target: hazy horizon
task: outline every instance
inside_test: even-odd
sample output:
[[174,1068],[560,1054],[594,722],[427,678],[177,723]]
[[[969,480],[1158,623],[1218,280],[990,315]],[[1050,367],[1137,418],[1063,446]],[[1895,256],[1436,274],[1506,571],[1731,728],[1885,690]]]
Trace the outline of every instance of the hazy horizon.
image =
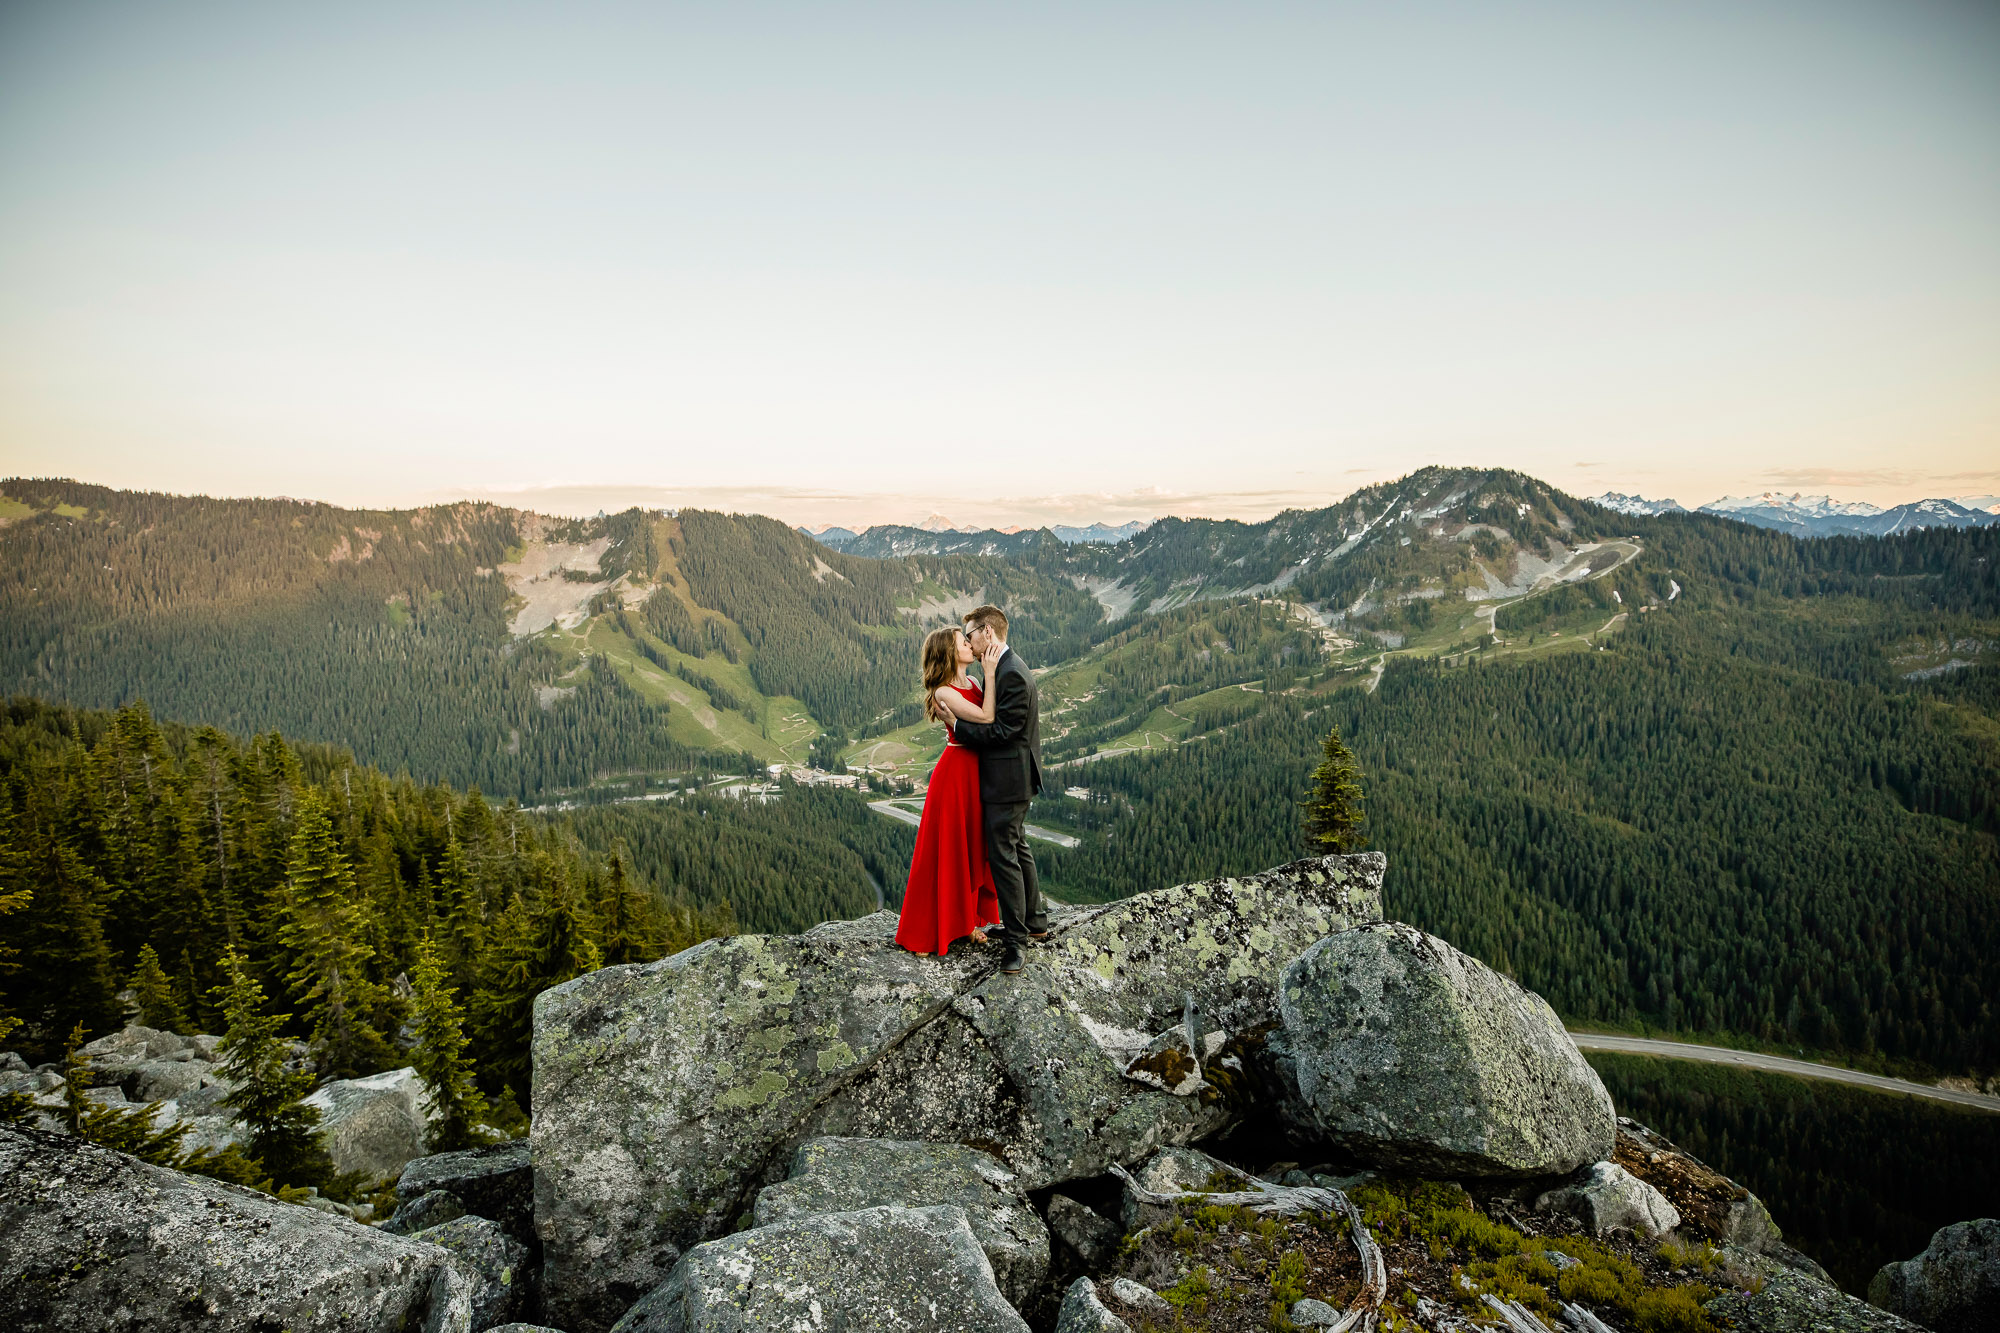
[[12,6],[0,11],[0,473],[71,476],[121,487],[402,506],[448,497],[671,496],[803,522],[1107,523],[1168,513],[1260,519],[1434,464],[1510,467],[1582,496],[1614,489],[1688,504],[1775,489],[1891,503],[2000,491],[2000,9],[1968,3],[1758,3],[1721,7],[1434,2],[1387,11],[1309,6],[1104,5],[981,13],[909,5],[529,8],[365,4],[307,12],[207,1],[182,6]]

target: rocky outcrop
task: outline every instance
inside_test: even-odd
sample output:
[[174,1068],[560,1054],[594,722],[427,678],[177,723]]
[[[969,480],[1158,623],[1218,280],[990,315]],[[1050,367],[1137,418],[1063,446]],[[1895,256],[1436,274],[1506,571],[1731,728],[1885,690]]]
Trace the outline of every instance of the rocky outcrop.
[[407,1202],[400,1203],[391,1217],[379,1224],[381,1229],[392,1234],[409,1236],[468,1214],[463,1201],[448,1190],[433,1190]]
[[1559,1211],[1579,1220],[1593,1235],[1602,1236],[1620,1228],[1644,1236],[1659,1236],[1676,1229],[1681,1223],[1681,1215],[1659,1190],[1611,1161],[1594,1163],[1581,1179],[1542,1195],[1535,1204],[1536,1211]]
[[964,1211],[956,1206],[916,1208],[885,1206],[844,1213],[822,1214],[759,1228],[695,1247],[678,1262],[665,1284],[636,1304],[615,1326],[615,1333],[724,1333],[768,1329],[863,1329],[918,1333],[1026,1333],[1027,1325],[1001,1295]]
[[424,1156],[431,1119],[425,1107],[425,1090],[413,1067],[408,1067],[355,1079],[329,1081],[303,1100],[320,1113],[320,1135],[338,1172],[359,1172],[371,1179],[394,1178],[410,1160]]
[[963,1209],[989,1263],[999,1290],[1017,1307],[1026,1302],[1046,1275],[1050,1260],[1049,1231],[1020,1188],[1017,1176],[988,1153],[963,1147],[892,1140],[822,1138],[809,1141],[797,1151],[789,1179],[765,1188],[757,1198],[753,1216],[758,1227],[825,1213],[850,1212],[881,1205],[912,1207],[955,1205]]
[[0,1128],[0,1263],[10,1327],[50,1330],[257,1330],[467,1333],[471,1325],[468,1283],[445,1251],[228,1185],[153,1167],[71,1136]]
[[1284,971],[1280,1007],[1300,1095],[1316,1126],[1331,1142],[1372,1164],[1447,1175],[1492,1177],[1554,1175],[1611,1157],[1616,1114],[1600,1079],[1580,1055],[1548,1003],[1437,938],[1401,923],[1375,923],[1336,933],[1312,946]]
[[1962,1330],[1966,1333],[1987,1333],[2000,1328],[2000,1220],[1982,1219],[1949,1225],[1935,1232],[1924,1252],[1913,1258],[1884,1265],[1869,1283],[1868,1299],[1873,1304],[1935,1330]]
[[[593,1333],[665,1278],[685,1248],[722,1234],[803,1141],[829,1135],[978,1145],[1003,1161],[1028,1191],[1091,1175],[1222,1128],[1236,1111],[1222,1087],[1182,1097],[1127,1079],[1126,1066],[1175,1023],[1225,1036],[1275,1024],[1278,977],[1286,963],[1322,935],[1379,918],[1382,857],[1371,855],[1306,860],[1263,874],[1156,891],[1107,906],[1057,909],[1050,946],[1032,951],[1024,974],[998,977],[992,951],[938,959],[907,954],[895,945],[890,914],[822,926],[802,936],[717,939],[652,965],[606,968],[543,994],[536,1002],[534,1051],[536,1204],[550,1314],[562,1326]],[[1220,1073],[1233,1056],[1222,1043],[1214,1060]]]

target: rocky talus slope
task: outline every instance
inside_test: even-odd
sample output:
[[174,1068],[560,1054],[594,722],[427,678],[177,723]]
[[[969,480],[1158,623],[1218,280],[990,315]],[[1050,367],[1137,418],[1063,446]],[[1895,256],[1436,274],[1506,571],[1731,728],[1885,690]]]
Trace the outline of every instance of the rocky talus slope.
[[[396,1214],[377,1228],[151,1167],[46,1130],[0,1131],[0,1312],[19,1329],[312,1329],[716,1333],[752,1330],[1128,1330],[1333,1328],[1554,1330],[1911,1329],[1921,1325],[1839,1293],[1809,1259],[1789,1249],[1755,1197],[1616,1111],[1544,1002],[1433,936],[1383,919],[1381,856],[1312,858],[1257,875],[1168,888],[1106,906],[1062,909],[1021,976],[1000,976],[992,949],[925,959],[898,950],[888,914],[824,925],[801,936],[716,939],[654,964],[605,968],[541,995],[535,1017],[532,1139],[410,1162],[401,1173]],[[1966,1270],[1984,1232],[1881,1279],[1919,1320],[1927,1274]]]

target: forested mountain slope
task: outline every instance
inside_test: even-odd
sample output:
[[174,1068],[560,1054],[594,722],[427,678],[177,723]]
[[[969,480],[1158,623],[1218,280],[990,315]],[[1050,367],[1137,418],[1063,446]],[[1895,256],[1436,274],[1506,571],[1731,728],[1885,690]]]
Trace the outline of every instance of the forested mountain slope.
[[[924,774],[941,736],[915,716],[915,649],[922,632],[987,599],[1016,613],[1015,645],[1042,673],[1045,757],[1086,799],[1050,795],[1034,819],[1080,838],[1075,849],[1037,848],[1062,896],[1097,899],[1282,861],[1300,852],[1295,805],[1327,725],[1339,722],[1367,771],[1374,844],[1390,853],[1394,910],[1543,990],[1567,1017],[1801,1046],[1955,1073],[2000,1068],[1989,961],[1999,956],[2000,528],[1804,540],[1709,515],[1623,516],[1511,472],[1432,468],[1327,507],[1254,524],[1167,520],[1114,547],[1025,543],[1016,555],[855,559],[764,518],[632,512],[574,524],[472,506],[362,517],[318,505],[180,500],[11,481],[0,539],[0,685],[96,704],[144,695],[161,715],[350,744],[364,760],[524,797],[629,771],[680,775],[812,757]],[[794,792],[774,804],[766,833],[718,836],[695,802],[646,802],[578,813],[575,836],[596,855],[622,844],[651,877],[710,901],[722,882],[762,926],[866,909],[868,875],[897,897],[906,837],[859,803]],[[829,877],[801,880],[795,846],[821,847]]]
[[366,762],[524,798],[625,770],[689,771],[711,753],[800,760],[826,728],[855,729],[909,698],[922,630],[989,597],[1026,609],[1020,643],[1046,657],[1071,654],[1102,613],[1074,584],[1003,563],[948,557],[888,563],[838,556],[770,519],[686,510],[675,518],[636,510],[588,521],[559,520],[477,504],[378,513],[284,500],[216,500],[122,492],[67,481],[0,482],[0,689],[107,708],[144,698],[161,714],[247,732],[266,729],[352,747]]

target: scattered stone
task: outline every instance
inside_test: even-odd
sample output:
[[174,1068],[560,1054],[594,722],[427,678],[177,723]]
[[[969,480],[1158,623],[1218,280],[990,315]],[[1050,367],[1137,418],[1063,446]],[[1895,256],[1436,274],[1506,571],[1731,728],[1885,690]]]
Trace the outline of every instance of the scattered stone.
[[1294,1303],[1289,1312],[1289,1317],[1292,1322],[1303,1327],[1329,1327],[1338,1323],[1342,1314],[1329,1304],[1312,1298],[1304,1298]]
[[1971,1333],[2000,1329],[2000,1219],[1979,1219],[1942,1227],[1932,1237],[1925,1251],[1913,1258],[1884,1265],[1869,1283],[1868,1299],[1873,1304],[1936,1330],[1961,1330]]
[[450,1253],[470,1282],[472,1329],[482,1331],[526,1312],[531,1284],[526,1264],[529,1257],[527,1247],[507,1233],[493,1220],[472,1216],[462,1216],[424,1230],[411,1237],[414,1241],[436,1245]]
[[407,1067],[357,1079],[329,1081],[303,1100],[321,1113],[320,1133],[338,1172],[360,1172],[372,1179],[395,1177],[411,1159],[423,1156],[431,1119],[424,1106],[425,1091],[413,1067]]
[[563,1333],[563,1331],[546,1325],[515,1322],[496,1326],[483,1332],[485,1333]]
[[925,959],[895,946],[893,914],[825,924],[799,937],[744,936],[710,941],[655,964],[604,968],[537,997],[534,1046],[536,1191],[550,1316],[585,1333],[596,1333],[631,1302],[660,1284],[684,1248],[724,1233],[757,1186],[807,1138],[837,1136],[972,1144],[999,1156],[1031,1192],[1093,1175],[1224,1127],[1236,1112],[1219,1091],[1178,1098],[1123,1078],[1123,1066],[1192,1005],[1207,1028],[1236,1033],[1275,1024],[1277,979],[1285,963],[1322,934],[1379,917],[1383,857],[1317,857],[1259,875],[1162,890],[1104,906],[1056,908],[1050,941],[1018,976],[998,977],[990,951]]
[[664,1284],[633,1306],[616,1324],[614,1333],[723,1333],[767,1329],[891,1329],[913,1333],[1026,1333],[1028,1326],[1001,1294],[963,1209],[949,1205],[914,1209],[892,1206],[811,1216],[739,1233],[689,1249]]
[[1165,1312],[1171,1308],[1166,1300],[1150,1288],[1128,1278],[1121,1277],[1113,1280],[1110,1285],[1113,1298],[1122,1304],[1136,1309],[1159,1312]]
[[1497,1177],[1560,1174],[1612,1155],[1616,1116],[1609,1096],[1546,1001],[1433,936],[1402,923],[1376,923],[1332,934],[1305,951],[1283,974],[1280,1006],[1301,1097],[1320,1130],[1334,1143],[1377,1165],[1445,1175]]
[[140,1102],[178,1099],[207,1085],[219,1083],[214,1064],[185,1055],[178,1059],[150,1061],[134,1066],[122,1078],[119,1085],[131,1099]]
[[521,1139],[478,1148],[417,1158],[405,1165],[396,1185],[399,1209],[433,1191],[448,1191],[468,1213],[493,1220],[517,1240],[539,1254],[539,1242],[534,1229],[534,1184],[529,1140]]
[[1093,1281],[1088,1277],[1078,1277],[1068,1289],[1058,1313],[1054,1333],[1131,1333],[1130,1326],[1109,1311],[1098,1297]]
[[409,1236],[466,1215],[468,1211],[458,1196],[448,1190],[432,1190],[414,1199],[400,1203],[392,1216],[380,1224],[380,1229],[392,1234]]
[[1048,1229],[1069,1248],[1086,1267],[1094,1269],[1102,1266],[1111,1256],[1121,1233],[1118,1225],[1085,1205],[1058,1192],[1050,1197],[1047,1212]]
[[962,1208],[992,1268],[998,1289],[1017,1307],[1029,1300],[1046,1275],[1050,1263],[1049,1232],[1020,1187],[1017,1175],[988,1153],[959,1146],[892,1140],[821,1138],[804,1143],[794,1157],[790,1178],[766,1188],[757,1197],[753,1221],[760,1227],[823,1213],[847,1213],[883,1204],[913,1208],[952,1204]]
[[[1132,1182],[1144,1190],[1157,1193],[1220,1190],[1224,1192],[1249,1188],[1249,1179],[1244,1173],[1197,1149],[1171,1146],[1157,1151],[1132,1173]],[[1172,1208],[1145,1202],[1128,1186],[1124,1195],[1121,1218],[1127,1231],[1156,1224],[1172,1215]],[[1224,1183],[1212,1186],[1218,1178]]]
[[1643,1236],[1658,1236],[1674,1230],[1681,1224],[1681,1215],[1659,1190],[1610,1161],[1594,1163],[1582,1180],[1541,1195],[1534,1204],[1536,1211],[1559,1211],[1580,1220],[1594,1235],[1603,1236],[1616,1229],[1625,1229]]
[[283,1328],[295,1333],[326,1331],[467,1333],[471,1326],[468,1282],[443,1250],[225,1184],[158,1168],[71,1136],[0,1128],[0,1271],[7,1275],[6,1309],[12,1326],[66,1333],[70,1330],[206,1328],[227,1329]]

